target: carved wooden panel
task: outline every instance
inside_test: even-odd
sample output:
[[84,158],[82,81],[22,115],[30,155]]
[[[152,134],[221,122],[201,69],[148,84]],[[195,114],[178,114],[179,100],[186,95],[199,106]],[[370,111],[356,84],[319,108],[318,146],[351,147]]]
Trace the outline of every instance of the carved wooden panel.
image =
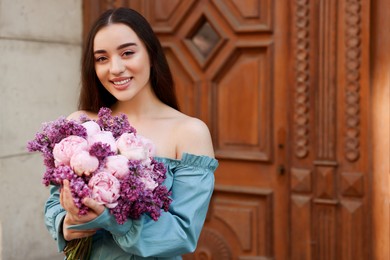
[[243,188],[239,189],[233,186],[223,186],[217,185],[214,192],[212,205],[204,229],[201,234],[197,251],[192,255],[186,256],[186,259],[252,259],[267,259],[272,256],[273,252],[272,232],[273,214],[273,192],[267,189],[251,188]]
[[309,13],[309,1],[295,1],[293,8],[294,11],[293,16],[293,45],[295,49],[294,52],[294,97],[293,101],[294,103],[293,114],[294,126],[293,137],[294,153],[296,157],[303,158],[307,156],[309,152],[309,137],[310,133],[309,128],[310,118],[310,95],[309,91],[310,83],[310,46]]
[[294,223],[290,226],[291,230],[291,259],[311,259],[312,251],[312,242],[313,238],[311,229],[312,217],[312,209],[311,196],[295,194],[291,196],[291,222]]
[[341,175],[341,181],[340,179],[341,185],[340,190],[342,195],[345,196],[357,197],[361,197],[365,195],[364,182],[365,184],[364,178],[364,174],[359,172],[342,172]]
[[342,221],[340,226],[340,230],[338,234],[339,239],[343,242],[340,249],[339,254],[339,259],[343,260],[352,259],[361,260],[370,259],[367,257],[367,239],[371,239],[369,235],[370,233],[367,228],[368,223],[366,219],[367,219],[367,213],[362,202],[358,200],[353,200],[345,199],[341,201],[341,207],[340,212]]
[[345,27],[344,32],[345,36],[344,40],[346,49],[345,52],[345,77],[346,81],[345,96],[345,104],[346,102],[345,111],[345,135],[344,146],[346,159],[350,161],[356,161],[360,155],[360,133],[359,129],[361,125],[360,122],[360,98],[359,91],[360,93],[361,66],[362,44],[361,36],[362,38],[362,7],[361,0],[346,0],[344,23],[345,23]]
[[315,116],[314,118],[316,126],[316,160],[327,161],[334,161],[336,154],[336,113],[337,109],[336,104],[336,46],[337,4],[338,0],[329,0],[325,1],[319,1],[318,19],[316,27],[318,28],[318,42],[317,46],[318,60],[318,65],[316,69],[318,75],[317,80],[318,83],[315,97],[316,101]]
[[328,200],[332,200],[335,199],[336,193],[336,180],[335,171],[334,167],[324,166],[319,166],[317,167],[316,168],[316,198]]
[[291,174],[290,187],[292,191],[302,193],[311,193],[312,191],[312,173],[310,170],[306,169],[292,168],[290,172]]
[[291,72],[291,97],[290,101],[292,114],[290,115],[291,143],[290,147],[291,151],[290,186],[291,190],[290,231],[291,251],[290,256],[292,260],[311,260],[314,251],[313,244],[314,237],[312,229],[314,215],[313,198],[313,194],[316,188],[314,170],[312,165],[313,151],[313,127],[313,110],[312,83],[314,76],[312,72],[314,67],[313,60],[313,43],[311,39],[313,36],[311,16],[313,11],[310,1],[298,0],[291,2],[291,28],[292,34],[291,39],[292,55],[291,59],[293,66]]
[[229,259],[233,260],[233,252],[229,244],[224,236],[218,232],[217,232],[212,228],[204,227],[200,236],[198,243],[196,253],[186,255],[183,257],[187,260],[192,260],[203,259],[207,260],[217,258],[225,259],[229,260]]
[[271,130],[270,114],[271,110],[270,103],[271,85],[269,65],[271,61],[272,54],[270,48],[265,47],[261,48],[240,48],[235,50],[220,69],[213,79],[213,95],[212,97],[215,138],[215,145],[216,155],[223,158],[237,158],[268,161],[271,156],[270,152]]
[[337,259],[337,255],[336,248],[337,241],[336,228],[337,230],[336,209],[335,204],[320,201],[314,205],[314,213],[313,226],[315,227],[313,230],[314,235],[313,236],[313,259],[324,260]]
[[[290,118],[293,141],[290,173],[291,177],[290,181],[292,205],[291,215],[292,259],[370,259],[370,240],[367,234],[370,228],[367,224],[370,216],[361,213],[368,203],[368,159],[366,154],[362,156],[362,146],[367,147],[367,129],[363,127],[367,124],[368,114],[363,112],[369,110],[369,103],[361,98],[368,93],[368,74],[369,8],[370,2],[365,0],[293,0],[291,8],[292,25],[291,23],[293,52],[292,59],[294,66],[292,77],[293,86],[291,104],[293,114]],[[303,236],[295,226],[310,228],[310,233]],[[352,244],[353,236],[360,237]],[[302,224],[300,218],[309,222]],[[304,205],[311,210],[302,210]],[[297,236],[306,240],[296,240]]]
[[190,26],[183,40],[184,45],[186,46],[193,57],[202,69],[205,70],[207,65],[212,61],[221,49],[228,39],[228,38],[224,31],[217,21],[207,9],[202,12],[194,13],[189,20],[191,22],[186,26]]
[[224,15],[235,31],[241,32],[256,31],[264,31],[271,30],[272,26],[272,11],[273,4],[271,0],[252,0],[248,1],[236,0],[214,0],[212,1],[220,12]]
[[155,31],[158,33],[169,33],[173,32],[190,10],[193,5],[196,1],[194,0],[188,0],[184,1],[178,0],[168,0],[163,1],[159,0],[144,0],[145,15]]
[[200,87],[200,78],[192,71],[188,70],[185,64],[186,61],[182,59],[182,55],[176,45],[172,43],[164,43],[164,47],[166,55],[171,71],[174,71],[173,76],[175,84],[175,90],[178,96],[181,97],[178,101],[181,110],[186,112],[189,116],[199,117],[200,111],[199,105],[200,95],[199,91]]

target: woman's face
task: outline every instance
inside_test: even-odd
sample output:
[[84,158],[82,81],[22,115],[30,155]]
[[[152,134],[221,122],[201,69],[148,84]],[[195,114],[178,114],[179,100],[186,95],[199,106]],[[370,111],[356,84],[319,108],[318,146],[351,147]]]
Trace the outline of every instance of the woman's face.
[[124,24],[111,24],[98,31],[94,39],[94,47],[93,49],[95,61],[95,68],[97,76],[103,85],[114,97],[120,101],[126,101],[131,99],[143,90],[150,87],[150,62],[148,53],[143,43],[132,29],[128,26]]

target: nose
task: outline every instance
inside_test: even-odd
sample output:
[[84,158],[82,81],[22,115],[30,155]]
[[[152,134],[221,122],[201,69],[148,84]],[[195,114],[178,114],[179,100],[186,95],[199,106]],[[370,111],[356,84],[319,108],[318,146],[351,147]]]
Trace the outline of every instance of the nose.
[[110,72],[114,75],[119,75],[124,72],[125,68],[125,66],[122,60],[118,57],[113,57],[111,61]]

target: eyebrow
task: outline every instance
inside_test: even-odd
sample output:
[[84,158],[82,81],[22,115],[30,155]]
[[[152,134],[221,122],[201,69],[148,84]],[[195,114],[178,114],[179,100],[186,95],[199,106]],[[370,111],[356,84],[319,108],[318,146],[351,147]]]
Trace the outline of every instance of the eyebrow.
[[[137,46],[137,44],[132,42],[128,43],[125,43],[118,46],[117,49],[118,50],[131,46]],[[106,51],[104,50],[98,50],[94,51],[94,54],[106,53]]]

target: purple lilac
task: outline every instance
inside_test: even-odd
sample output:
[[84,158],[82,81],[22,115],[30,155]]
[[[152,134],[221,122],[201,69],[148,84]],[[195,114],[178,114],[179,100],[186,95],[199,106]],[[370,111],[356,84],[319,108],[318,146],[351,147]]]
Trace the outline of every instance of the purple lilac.
[[86,197],[90,196],[90,190],[88,186],[87,187],[88,180],[77,175],[73,171],[70,166],[59,166],[55,168],[48,170],[45,174],[44,179],[46,184],[50,183],[57,186],[61,186],[64,180],[70,180],[70,187],[75,205],[80,209],[79,214],[84,216],[87,212],[88,208],[82,203],[82,199]]
[[[109,211],[115,216],[116,220],[119,224],[123,224],[129,216],[132,219],[139,219],[141,215],[145,213],[149,214],[152,219],[156,221],[161,214],[161,209],[167,212],[171,201],[170,196],[171,194],[165,186],[161,185],[156,187],[153,191],[145,189],[145,184],[141,181],[140,177],[146,173],[145,170],[149,168],[137,161],[130,161],[129,166],[130,174],[121,181],[121,189],[120,194],[122,198],[118,201],[118,205]],[[159,179],[164,179],[160,176],[163,171],[164,175],[166,171],[164,167],[155,161],[155,165],[157,165],[158,172],[152,172],[152,174],[157,174]]]
[[96,142],[91,146],[89,151],[90,155],[97,157],[99,160],[100,161],[101,161],[108,156],[115,155],[115,152],[112,151],[109,144],[104,143],[100,142]]
[[53,149],[54,145],[59,142],[63,139],[71,135],[76,135],[81,137],[86,138],[87,134],[86,133],[86,129],[81,125],[75,121],[71,120],[67,120],[65,117],[61,117],[54,121],[43,124],[41,131],[36,134],[35,139],[29,142],[28,143],[27,147],[30,152],[35,151],[39,151],[44,152],[43,149],[46,148]]
[[84,123],[88,121],[92,121],[91,120],[85,113],[82,113],[79,118],[79,122],[82,123]]
[[27,147],[28,151],[31,152],[37,151],[41,152],[44,158],[44,162],[45,166],[49,168],[54,167],[54,160],[52,152],[55,144],[60,142],[63,139],[71,135],[76,135],[85,138],[87,137],[86,130],[83,126],[72,120],[68,120],[64,117],[60,117],[59,119],[43,124],[41,131],[37,132],[34,139],[28,142]]
[[79,209],[79,214],[84,216],[87,212],[89,208],[82,203],[82,199],[90,196],[91,192],[90,188],[88,187],[87,182],[83,178],[76,175],[77,177],[74,176],[74,178],[70,180],[70,186],[72,193],[73,199],[75,204]]
[[124,224],[130,214],[131,208],[131,204],[124,201],[122,197],[121,196],[118,200],[118,206],[112,209],[110,209],[110,213],[115,217],[118,224]]
[[164,164],[155,160],[156,159],[152,159],[151,165],[153,166],[154,178],[155,176],[154,180],[159,184],[162,184],[166,178],[166,172],[167,170]]
[[167,187],[163,185],[159,185],[161,186],[157,186],[155,190],[153,191],[154,195],[154,198],[157,200],[161,200],[159,201],[163,204],[160,204],[160,208],[164,209],[164,211],[168,211],[170,205],[172,201],[171,197],[170,199],[171,193],[171,192],[167,190]]
[[103,107],[99,110],[98,114],[99,120],[98,118],[97,122],[103,130],[112,132],[113,135],[115,139],[119,138],[123,133],[136,133],[136,129],[131,126],[126,115],[125,114],[121,114],[118,116],[112,116],[111,114],[111,110],[108,108]]

